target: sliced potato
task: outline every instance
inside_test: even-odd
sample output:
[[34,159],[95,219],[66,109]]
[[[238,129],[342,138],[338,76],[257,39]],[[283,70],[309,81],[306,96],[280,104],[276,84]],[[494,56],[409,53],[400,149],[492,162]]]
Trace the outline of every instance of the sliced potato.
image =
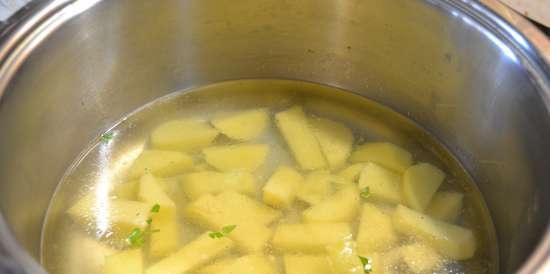
[[400,173],[403,173],[412,163],[412,154],[400,147],[390,143],[384,142],[374,142],[372,143],[367,143],[358,147],[350,156],[350,160],[355,163],[362,162],[373,162]]
[[241,170],[237,170],[224,173],[209,171],[190,173],[182,176],[181,184],[184,192],[188,197],[194,200],[205,194],[217,194],[226,191],[234,191],[251,195],[255,194],[256,190],[256,181],[253,175],[246,171]]
[[176,151],[154,150],[145,150],[139,155],[130,168],[129,176],[132,180],[140,177],[146,173],[151,173],[156,176],[165,177],[176,175],[185,171],[191,168],[193,164],[193,159],[188,155],[184,153]]
[[399,232],[412,237],[418,237],[436,249],[439,253],[448,258],[458,260],[463,260],[471,258],[475,254],[476,242],[473,234],[470,229],[465,228],[437,220],[429,216],[401,205],[399,205],[393,214],[392,218],[395,229]]
[[402,176],[375,163],[367,163],[361,172],[358,185],[361,190],[368,188],[370,194],[369,198],[379,201],[395,204],[401,203],[402,200],[401,187]]
[[132,180],[124,183],[120,183],[115,185],[113,190],[113,194],[116,198],[126,200],[134,200],[138,197],[137,196],[139,181],[137,180]]
[[269,146],[260,144],[242,144],[238,145],[216,146],[203,149],[205,161],[212,166],[222,171],[243,170],[252,172],[263,164],[269,151]]
[[238,258],[232,263],[227,266],[218,273],[219,274],[276,274],[280,273],[276,269],[274,262],[270,261],[265,255],[261,254],[251,254]]
[[351,185],[339,191],[317,204],[302,212],[303,221],[310,223],[326,223],[351,222],[356,217],[359,206],[359,193],[355,185]]
[[288,274],[334,274],[331,269],[328,260],[325,255],[302,255],[288,254],[284,256],[284,263],[285,273]]
[[179,226],[177,221],[176,206],[169,196],[165,193],[160,184],[160,180],[149,174],[145,174],[140,180],[140,187],[138,195],[139,200],[148,203],[151,207],[158,203],[160,206],[159,212],[151,214],[152,221],[151,224],[151,229],[159,232],[151,233],[148,253],[151,258],[157,258],[165,256],[171,253],[177,249],[179,245]]
[[425,211],[428,215],[440,220],[453,223],[457,220],[462,210],[464,194],[456,192],[448,192],[442,191],[434,194],[432,200],[428,206]]
[[273,247],[279,250],[287,252],[324,252],[327,245],[335,244],[345,240],[347,238],[351,237],[351,229],[349,223],[313,223],[311,224],[279,224],[275,231],[272,241]]
[[212,124],[223,134],[233,139],[242,140],[250,140],[255,138],[261,134],[267,127],[269,123],[269,115],[267,109],[262,108],[242,112],[212,120]]
[[197,271],[197,273],[202,274],[217,274],[221,272],[221,271],[229,266],[233,263],[236,258],[232,256],[226,256],[221,259],[216,260],[214,263],[204,267]]
[[141,249],[130,249],[128,250],[122,251],[112,255],[105,257],[104,274],[130,274],[143,273],[143,258]]
[[347,240],[342,242],[335,244],[327,246],[327,257],[329,261],[332,272],[336,274],[345,274],[364,273],[363,267],[356,250],[356,243],[352,241]]
[[416,274],[429,273],[433,273],[439,269],[442,266],[443,260],[437,252],[431,248],[423,244],[419,243],[414,243],[400,247],[401,256],[409,269]]
[[184,119],[182,120],[175,120],[163,123],[152,131],[151,136],[151,144],[153,148],[168,150],[173,150],[190,151],[203,148],[209,145],[218,136],[218,131],[212,127],[206,122],[188,119]]
[[354,140],[352,132],[349,128],[342,124],[323,118],[314,118],[309,120],[314,130],[313,131],[321,147],[324,156],[331,168],[337,168],[343,166],[346,162],[351,152],[352,146]]
[[98,199],[95,193],[90,193],[79,200],[68,210],[68,214],[73,220],[86,228],[92,226],[100,233],[105,233],[109,231],[114,232],[116,237],[124,237],[135,228],[144,228],[146,225],[146,221],[150,213],[150,205],[147,203],[117,199]]
[[360,175],[361,172],[366,165],[366,163],[358,163],[347,167],[339,172],[338,176],[345,178],[350,181],[353,182],[358,182]]
[[229,236],[237,245],[239,249],[243,252],[248,253],[261,252],[265,250],[273,234],[273,230],[264,225],[256,223],[251,221],[247,223],[241,223],[233,230]]
[[398,242],[398,236],[393,226],[392,220],[391,216],[385,213],[371,203],[366,203],[363,205],[357,237],[357,244],[359,253],[364,254],[369,254],[379,252],[389,248]]
[[263,202],[276,208],[286,209],[290,208],[295,199],[295,196],[298,189],[303,183],[304,179],[302,175],[292,168],[285,166],[280,166],[274,173],[263,188]]
[[410,167],[406,171],[403,176],[402,192],[405,203],[410,207],[416,210],[423,211],[428,205],[432,199],[433,196],[445,178],[445,174],[435,166],[427,163],[421,163]]
[[320,145],[302,108],[297,106],[295,106],[276,114],[277,125],[294,156],[297,162],[303,169],[312,170],[326,167],[327,164],[322,152]]
[[297,198],[312,205],[316,204],[320,202],[327,197],[331,195],[333,191],[333,187],[331,181],[332,177],[328,171],[314,171],[307,175],[304,183],[298,189],[296,195]]
[[169,256],[153,264],[146,269],[145,274],[180,274],[187,273],[194,270],[215,258],[229,252],[233,248],[234,244],[232,240],[226,237],[214,239],[210,238],[206,232],[196,239],[184,246],[176,252]]
[[227,225],[242,224],[252,222],[264,225],[270,224],[281,217],[281,212],[271,208],[245,195],[228,191],[215,196],[208,194],[202,196],[188,205],[184,210],[184,216],[190,220],[200,225],[213,229],[218,229],[223,226]]

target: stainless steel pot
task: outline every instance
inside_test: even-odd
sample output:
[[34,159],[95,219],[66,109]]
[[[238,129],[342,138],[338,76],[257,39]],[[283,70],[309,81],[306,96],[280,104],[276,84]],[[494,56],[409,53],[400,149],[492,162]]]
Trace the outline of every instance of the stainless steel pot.
[[126,113],[166,93],[184,88],[223,80],[245,78],[277,78],[305,80],[347,89],[382,103],[410,117],[442,141],[460,160],[476,180],[486,199],[497,229],[502,273],[550,273],[550,231],[548,227],[550,211],[550,68],[530,42],[507,23],[476,1],[462,0],[241,0],[227,1],[205,0],[104,0],[56,0],[37,3],[19,15],[2,34],[0,53],[0,181],[0,247],[2,254],[0,268],[27,273],[42,273],[38,263],[41,225],[47,205],[57,183],[65,170],[87,143]]

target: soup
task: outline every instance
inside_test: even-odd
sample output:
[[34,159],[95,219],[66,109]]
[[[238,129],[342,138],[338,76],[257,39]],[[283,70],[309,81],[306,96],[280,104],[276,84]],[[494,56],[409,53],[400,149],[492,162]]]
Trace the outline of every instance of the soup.
[[131,114],[98,138],[66,173],[53,197],[43,229],[42,261],[47,270],[55,274],[137,274],[210,274],[284,273],[288,274],[409,273],[496,273],[496,247],[493,227],[479,192],[458,163],[432,138],[407,119],[378,104],[337,89],[300,82],[276,80],[244,80],[227,82],[176,93],[157,100]]

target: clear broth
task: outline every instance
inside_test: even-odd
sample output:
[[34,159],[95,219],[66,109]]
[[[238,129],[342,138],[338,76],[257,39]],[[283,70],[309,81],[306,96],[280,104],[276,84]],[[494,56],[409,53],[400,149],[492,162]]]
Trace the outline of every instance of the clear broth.
[[[150,131],[162,122],[177,118],[196,118],[206,120],[239,110],[266,107],[275,113],[292,105],[302,105],[307,113],[341,122],[352,129],[357,143],[368,141],[386,141],[399,145],[413,153],[415,161],[423,161],[435,164],[446,172],[447,178],[439,190],[457,190],[465,194],[461,224],[473,230],[478,242],[475,258],[441,269],[441,273],[497,273],[497,245],[492,221],[481,195],[471,178],[456,159],[435,139],[407,118],[377,103],[346,91],[316,84],[295,81],[259,79],[224,82],[176,92],[156,100],[129,114],[109,131],[115,133],[115,138],[106,144],[97,139],[81,155],[67,171],[51,201],[45,221],[42,235],[41,260],[46,269],[52,274],[94,274],[103,273],[102,266],[104,257],[117,251],[118,243],[91,229],[87,230],[76,224],[66,215],[66,210],[79,198],[93,190],[98,197],[108,197],[113,186],[125,182],[126,172],[132,162],[147,145]],[[296,165],[274,124],[258,140],[271,146],[271,152],[262,168],[254,173],[259,177],[258,182],[265,182],[279,164]],[[182,245],[197,237],[203,230],[181,218],[182,231],[181,240]],[[185,196],[175,202],[179,207],[186,202]],[[228,141],[222,138],[215,143]]]

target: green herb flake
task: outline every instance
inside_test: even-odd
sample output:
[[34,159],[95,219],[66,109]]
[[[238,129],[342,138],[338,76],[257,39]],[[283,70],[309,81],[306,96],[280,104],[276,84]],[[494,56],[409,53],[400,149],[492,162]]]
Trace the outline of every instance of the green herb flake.
[[127,242],[133,247],[139,247],[143,245],[144,244],[144,240],[143,238],[144,234],[142,230],[138,228],[134,228],[126,239]]
[[370,189],[368,186],[366,187],[362,190],[360,194],[361,196],[361,197],[365,198],[365,199],[369,197],[371,193],[370,194]]
[[369,274],[372,270],[372,262],[370,258],[362,257],[363,256],[358,256],[362,264],[363,268],[365,274]]
[[208,233],[209,237],[213,239],[216,239],[224,237],[224,234],[221,232],[212,232]]
[[113,139],[115,135],[113,132],[107,132],[103,134],[102,134],[100,138],[100,141],[103,143],[107,143]]
[[147,224],[150,225],[152,224],[152,219],[150,216],[146,221]]
[[158,213],[160,210],[160,206],[158,203],[156,204],[151,208],[151,212],[154,213]]
[[208,234],[210,238],[214,239],[218,239],[226,236],[230,234],[237,226],[235,225],[230,225],[222,227],[221,231],[215,231],[211,232]]
[[231,225],[223,227],[222,228],[222,233],[225,235],[227,235],[231,233],[236,227],[236,225]]

